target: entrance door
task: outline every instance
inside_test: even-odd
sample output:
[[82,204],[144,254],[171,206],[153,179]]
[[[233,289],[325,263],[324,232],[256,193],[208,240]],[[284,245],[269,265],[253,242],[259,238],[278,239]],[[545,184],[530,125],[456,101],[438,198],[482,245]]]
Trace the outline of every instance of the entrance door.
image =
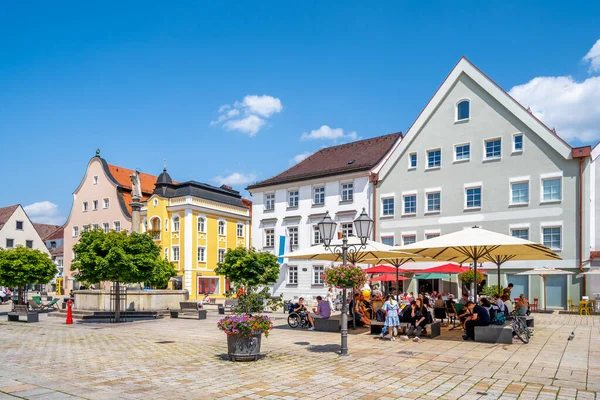
[[528,292],[529,284],[528,276],[512,275],[508,275],[508,282],[513,284],[514,286],[511,293],[511,300],[520,296],[520,294],[524,294],[528,300],[532,301],[532,299],[529,299],[529,294]]
[[[550,308],[566,308],[567,302],[567,275],[556,275],[554,276],[548,276],[546,280],[546,306]],[[543,304],[538,305],[543,307]]]

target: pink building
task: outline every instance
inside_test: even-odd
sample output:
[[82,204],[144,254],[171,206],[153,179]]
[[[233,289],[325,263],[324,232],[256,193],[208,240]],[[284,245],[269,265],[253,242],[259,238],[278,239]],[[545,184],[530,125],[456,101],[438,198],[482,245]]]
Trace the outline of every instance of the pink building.
[[[64,226],[64,285],[65,293],[77,286],[73,277],[76,273],[70,270],[74,255],[72,249],[74,244],[78,242],[80,234],[87,229],[100,228],[107,232],[111,230],[131,230],[131,183],[130,176],[135,171],[106,163],[97,150],[96,155],[89,161],[83,179],[73,194],[73,203],[68,220]],[[140,172],[142,195],[142,201],[146,200],[152,193],[157,177]]]

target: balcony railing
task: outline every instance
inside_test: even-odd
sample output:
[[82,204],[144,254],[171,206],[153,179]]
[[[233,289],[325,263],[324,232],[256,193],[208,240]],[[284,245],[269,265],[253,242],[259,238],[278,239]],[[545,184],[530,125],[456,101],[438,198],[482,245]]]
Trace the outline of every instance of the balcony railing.
[[159,230],[148,230],[147,233],[155,240],[160,240],[161,236],[161,231]]

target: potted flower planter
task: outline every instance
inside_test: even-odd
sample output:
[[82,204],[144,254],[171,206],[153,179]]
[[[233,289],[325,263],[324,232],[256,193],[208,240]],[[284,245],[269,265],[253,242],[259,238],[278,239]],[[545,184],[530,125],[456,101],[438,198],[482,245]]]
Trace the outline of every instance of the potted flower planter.
[[228,354],[230,361],[255,361],[259,359],[261,346],[262,331],[253,331],[251,335],[231,334],[227,336]]

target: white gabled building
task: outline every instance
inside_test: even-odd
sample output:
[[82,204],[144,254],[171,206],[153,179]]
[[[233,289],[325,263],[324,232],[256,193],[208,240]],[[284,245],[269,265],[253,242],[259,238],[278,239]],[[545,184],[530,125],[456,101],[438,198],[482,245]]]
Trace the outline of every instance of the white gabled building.
[[[324,216],[327,211],[338,224],[338,228],[351,236],[353,228],[353,221],[365,207],[370,217],[374,216],[372,169],[381,163],[388,152],[399,143],[402,137],[400,133],[396,133],[322,149],[285,171],[269,179],[250,185],[247,189],[252,195],[252,240],[255,248],[270,251],[276,255],[322,243],[316,225]],[[326,290],[320,277],[326,263],[317,261],[296,261],[288,263],[284,260],[278,282],[273,287],[273,295],[283,294],[285,300],[294,299],[301,296],[311,299],[319,295],[325,295]]]
[[33,223],[32,223],[21,205],[17,204],[11,206],[0,208],[0,247],[6,249],[15,248],[13,247],[21,246],[33,249],[37,249],[49,255],[49,251]]

